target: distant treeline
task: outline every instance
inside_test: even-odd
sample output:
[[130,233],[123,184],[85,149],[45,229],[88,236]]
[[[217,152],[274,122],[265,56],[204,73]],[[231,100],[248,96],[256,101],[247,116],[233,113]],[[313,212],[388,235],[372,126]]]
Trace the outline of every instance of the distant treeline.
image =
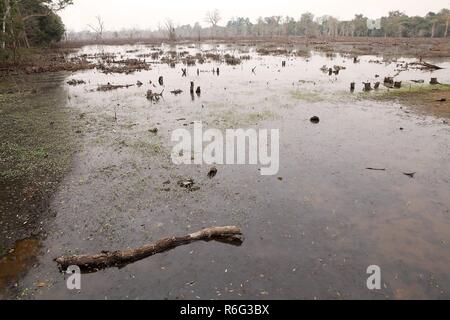
[[253,22],[249,18],[241,17],[236,17],[227,22],[225,26],[220,26],[221,17],[219,11],[208,12],[205,19],[209,26],[203,27],[198,22],[193,25],[185,25],[177,26],[169,19],[159,25],[158,30],[144,30],[130,29],[114,32],[108,31],[101,21],[102,34],[88,30],[80,32],[70,32],[67,39],[77,41],[97,39],[126,39],[165,38],[173,40],[187,38],[236,37],[272,37],[276,36],[331,37],[427,37],[434,38],[448,36],[450,17],[450,9],[444,9],[437,13],[431,12],[424,17],[416,16],[409,16],[399,11],[390,12],[388,16],[373,20],[363,15],[357,15],[351,20],[343,21],[331,16],[316,17],[310,13],[303,13],[299,19],[280,16],[262,17]]

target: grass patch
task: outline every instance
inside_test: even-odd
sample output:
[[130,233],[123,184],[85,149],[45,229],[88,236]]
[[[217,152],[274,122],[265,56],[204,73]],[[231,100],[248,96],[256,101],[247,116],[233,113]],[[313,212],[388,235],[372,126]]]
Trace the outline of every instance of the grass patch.
[[252,125],[256,125],[263,121],[274,120],[279,116],[273,112],[269,110],[264,110],[257,112],[246,113],[233,110],[227,110],[223,112],[218,112],[211,115],[212,118],[215,119],[215,122],[219,122],[223,127],[230,128],[235,128],[239,126]]
[[388,102],[393,101],[402,105],[414,112],[422,115],[435,117],[441,119],[450,119],[450,85],[444,84],[439,85],[416,85],[399,89],[394,89],[382,92],[373,92],[370,94],[361,94],[362,97],[382,102]]
[[61,89],[50,89],[41,94],[23,93],[0,94],[0,186],[2,190],[0,197],[0,214],[3,226],[0,241],[3,245],[0,255],[17,241],[28,237],[38,232],[41,223],[46,217],[41,215],[47,211],[48,201],[69,168],[75,146],[74,134],[75,130],[72,118],[77,117],[64,107],[66,97]]
[[[450,85],[446,84],[432,85],[428,84],[418,85],[415,84],[410,86],[405,86],[399,89],[391,89],[384,91],[374,91],[373,97],[380,99],[387,99],[399,97],[403,97],[409,95],[424,95],[432,93],[450,91]],[[362,93],[363,96],[366,93]]]
[[319,92],[313,91],[306,91],[296,90],[291,92],[291,96],[295,99],[310,102],[320,102],[324,100],[322,96],[324,94]]

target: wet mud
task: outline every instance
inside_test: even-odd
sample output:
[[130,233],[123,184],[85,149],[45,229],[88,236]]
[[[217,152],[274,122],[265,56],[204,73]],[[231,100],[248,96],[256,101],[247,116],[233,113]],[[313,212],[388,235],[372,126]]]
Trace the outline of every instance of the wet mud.
[[[263,46],[218,44],[184,45],[87,46],[72,54],[96,65],[103,63],[105,67],[67,73],[63,82],[55,86],[66,92],[66,99],[57,103],[78,116],[71,120],[80,145],[72,155],[70,170],[61,181],[49,204],[52,216],[36,249],[12,251],[2,259],[0,278],[9,298],[36,299],[379,299],[448,299],[450,295],[450,246],[449,129],[446,114],[430,112],[407,99],[387,97],[394,89],[381,85],[378,90],[364,91],[364,82],[383,82],[384,77],[394,77],[418,96],[428,89],[431,77],[437,77],[441,83],[450,83],[450,59],[431,57],[428,61],[445,69],[432,71],[401,67],[417,60],[413,58],[359,55],[356,62],[353,55],[313,51],[306,55],[283,51],[282,45],[271,52],[260,52]],[[194,121],[202,121],[205,128],[280,128],[280,170],[277,176],[261,176],[258,166],[215,166],[214,178],[210,178],[211,166],[175,166],[171,160],[171,133],[178,128],[192,129]],[[241,227],[246,241],[239,248],[217,243],[196,243],[131,264],[122,269],[110,269],[82,276],[82,290],[70,292],[53,259],[62,255],[94,253],[138,247],[167,236],[184,235],[209,226],[234,225]],[[366,268],[376,264],[382,268],[382,291],[368,291]],[[122,73],[132,59],[145,59],[146,67]],[[180,186],[178,182],[191,179],[198,188],[194,192]],[[8,263],[13,260],[26,267],[11,275]],[[148,99],[148,90],[162,95],[159,100]],[[190,92],[191,82],[202,89],[200,94]],[[99,86],[120,86],[112,90],[98,91]],[[436,96],[449,95],[444,87]],[[351,82],[355,82],[355,92],[349,91]],[[312,124],[312,117],[318,117],[320,121]],[[377,172],[366,168],[384,168]]]

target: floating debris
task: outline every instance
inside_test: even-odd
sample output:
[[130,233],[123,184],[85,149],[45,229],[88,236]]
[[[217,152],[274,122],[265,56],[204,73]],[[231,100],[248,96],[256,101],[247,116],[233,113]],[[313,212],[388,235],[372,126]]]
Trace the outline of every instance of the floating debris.
[[179,89],[175,90],[171,91],[170,90],[171,94],[178,95],[182,93],[183,93],[183,91]]
[[162,98],[164,90],[160,93],[153,93],[153,91],[152,90],[148,90],[146,95],[147,99],[153,101],[157,102]]
[[193,179],[189,178],[189,179],[179,181],[178,184],[179,187],[186,189],[189,191],[196,191],[200,190],[200,187],[196,186],[195,187],[195,183]]
[[72,79],[68,81],[67,80],[67,84],[73,86],[84,84],[85,84],[87,83],[83,80],[80,80]]
[[124,88],[128,88],[133,86],[135,85],[113,85],[109,83],[105,85],[99,85],[97,89],[97,91],[105,92],[108,91],[120,89]]
[[412,172],[414,173],[403,173],[404,175],[410,177],[410,178],[414,178],[416,174],[416,172]]
[[320,123],[320,118],[316,116],[315,116],[311,118],[310,121],[311,123],[316,124]]
[[216,167],[212,167],[214,168],[211,168],[208,174],[208,178],[212,179],[213,178],[217,175],[218,171]]

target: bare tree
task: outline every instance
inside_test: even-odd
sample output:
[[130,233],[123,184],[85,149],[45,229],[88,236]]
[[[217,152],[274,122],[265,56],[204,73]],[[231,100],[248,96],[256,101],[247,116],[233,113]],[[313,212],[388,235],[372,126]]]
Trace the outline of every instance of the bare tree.
[[206,23],[210,24],[214,32],[215,32],[216,28],[218,24],[221,20],[222,19],[220,13],[221,12],[217,9],[216,9],[212,11],[209,11],[206,13],[205,20]]
[[164,24],[164,29],[166,30],[168,37],[170,41],[176,41],[176,33],[174,24],[172,20],[167,18]]
[[104,30],[104,23],[101,17],[102,16],[97,16],[96,19],[96,25],[88,25],[89,28],[93,30],[96,34],[96,36],[97,40],[102,39]]

